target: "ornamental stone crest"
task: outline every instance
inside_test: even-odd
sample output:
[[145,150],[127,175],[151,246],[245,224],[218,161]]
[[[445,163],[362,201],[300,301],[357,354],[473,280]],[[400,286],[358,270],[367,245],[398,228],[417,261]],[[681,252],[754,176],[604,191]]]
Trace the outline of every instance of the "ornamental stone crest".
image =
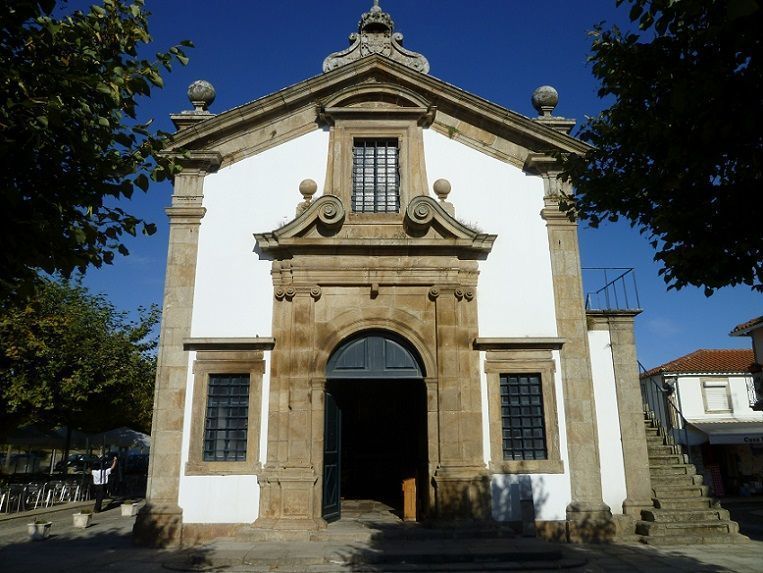
[[422,73],[429,73],[429,63],[423,55],[403,48],[403,35],[399,33],[394,33],[394,22],[389,14],[383,11],[379,5],[379,0],[374,0],[374,4],[369,11],[363,14],[358,25],[358,32],[349,35],[350,47],[344,50],[330,54],[323,62],[323,71],[327,72],[356,61],[364,57],[374,54],[381,55]]

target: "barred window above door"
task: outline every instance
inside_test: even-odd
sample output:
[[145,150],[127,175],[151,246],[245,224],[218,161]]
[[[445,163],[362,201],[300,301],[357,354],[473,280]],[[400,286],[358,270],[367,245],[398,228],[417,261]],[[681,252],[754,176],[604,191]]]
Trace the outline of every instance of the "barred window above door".
[[250,378],[248,374],[210,374],[209,378],[205,424],[203,461],[246,461],[248,414]]
[[548,455],[544,417],[543,397],[540,374],[526,374],[500,374],[500,385],[503,455],[504,460],[548,460]]
[[355,139],[353,145],[353,165],[352,212],[398,212],[400,206],[399,183],[399,154],[398,141],[394,139]]

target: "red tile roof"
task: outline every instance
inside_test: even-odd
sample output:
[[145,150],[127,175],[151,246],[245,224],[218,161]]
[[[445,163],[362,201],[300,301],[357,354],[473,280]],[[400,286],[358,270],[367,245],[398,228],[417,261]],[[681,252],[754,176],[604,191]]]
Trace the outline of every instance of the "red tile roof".
[[763,316],[759,316],[738,325],[734,327],[732,331],[730,332],[730,336],[741,336],[749,334],[750,330],[757,326],[763,326]]
[[754,357],[752,349],[700,349],[672,361],[656,367],[642,374],[642,378],[661,373],[725,373],[752,372],[754,364]]

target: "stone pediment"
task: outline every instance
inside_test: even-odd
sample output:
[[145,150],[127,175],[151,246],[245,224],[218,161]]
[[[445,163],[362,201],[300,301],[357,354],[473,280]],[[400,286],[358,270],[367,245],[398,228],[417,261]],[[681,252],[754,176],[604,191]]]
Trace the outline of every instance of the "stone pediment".
[[271,232],[255,233],[256,245],[254,250],[264,259],[287,259],[299,254],[361,255],[365,253],[377,255],[386,253],[411,255],[417,252],[433,255],[454,256],[466,260],[486,259],[497,236],[476,231],[459,222],[442,208],[435,199],[428,196],[419,196],[412,199],[404,213],[385,214],[348,213],[338,196],[324,195],[313,202],[303,213],[287,224]]
[[324,126],[324,114],[327,108],[337,114],[339,106],[346,110],[356,110],[372,106],[374,101],[388,109],[399,108],[403,114],[426,109],[429,114],[424,124],[455,140],[522,168],[529,153],[567,152],[583,153],[589,148],[587,144],[545,124],[476,96],[432,76],[423,74],[378,54],[371,55],[217,115],[211,114],[201,121],[179,131],[174,135],[168,151],[202,150],[220,152],[223,167]]

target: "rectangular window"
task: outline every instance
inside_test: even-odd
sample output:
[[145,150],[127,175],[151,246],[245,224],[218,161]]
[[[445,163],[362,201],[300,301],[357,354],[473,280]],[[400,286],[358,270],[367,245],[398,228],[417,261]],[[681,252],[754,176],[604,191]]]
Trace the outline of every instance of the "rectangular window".
[[250,378],[248,374],[209,374],[205,427],[203,461],[242,461],[246,460]]
[[547,460],[548,455],[544,417],[543,398],[540,374],[521,374],[500,374],[500,389],[503,455],[504,460]]
[[398,141],[394,139],[355,139],[353,146],[353,177],[352,208],[353,212],[398,212],[400,204],[399,187],[399,164]]
[[706,412],[731,412],[731,407],[728,389],[728,380],[702,380],[702,387],[705,403],[705,408]]

